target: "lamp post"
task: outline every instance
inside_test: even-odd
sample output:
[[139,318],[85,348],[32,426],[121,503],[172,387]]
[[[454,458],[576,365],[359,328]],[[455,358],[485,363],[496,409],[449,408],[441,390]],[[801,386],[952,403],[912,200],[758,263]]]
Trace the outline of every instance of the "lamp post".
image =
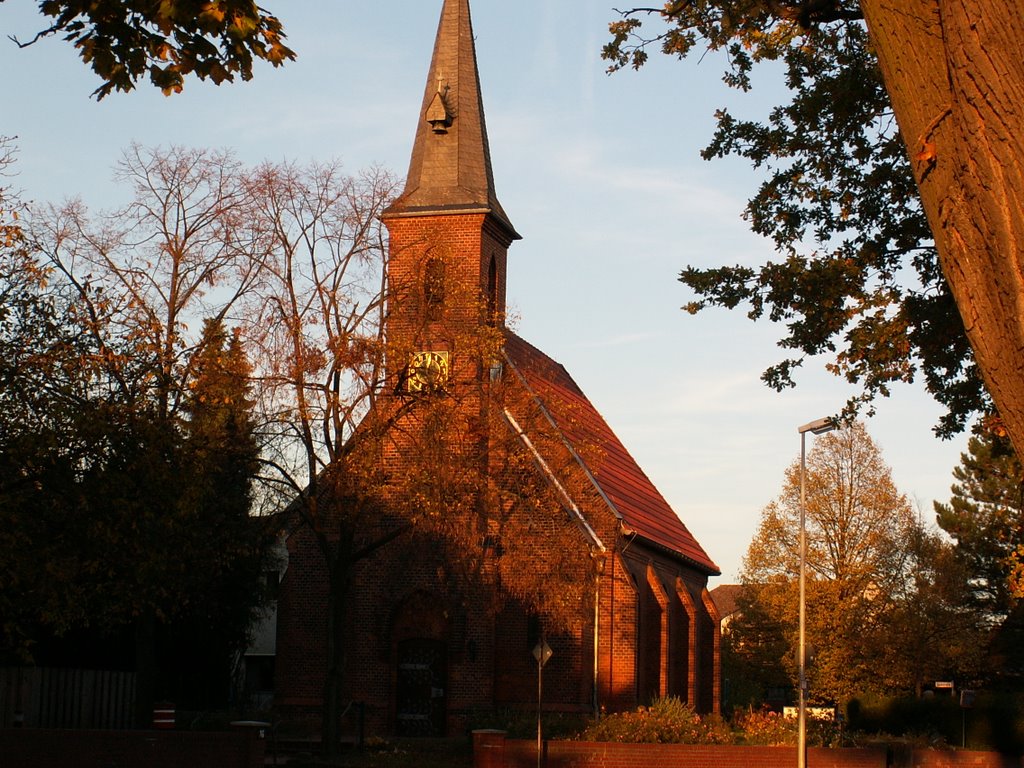
[[797,768],[806,768],[807,762],[806,729],[807,688],[806,671],[806,492],[805,488],[806,462],[806,436],[808,432],[819,435],[838,428],[838,424],[831,418],[821,418],[798,427],[801,441],[800,487],[799,582],[799,656],[798,660],[799,680]]

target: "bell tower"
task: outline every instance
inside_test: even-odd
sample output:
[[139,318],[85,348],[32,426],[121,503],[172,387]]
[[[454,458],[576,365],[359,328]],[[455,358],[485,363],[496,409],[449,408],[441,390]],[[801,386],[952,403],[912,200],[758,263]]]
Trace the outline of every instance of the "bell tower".
[[512,241],[520,239],[495,195],[494,185],[468,0],[444,0],[430,68],[416,125],[415,139],[404,191],[382,215],[390,236],[388,273],[391,307],[388,322],[389,345],[397,351],[391,374],[401,373],[393,368],[408,368],[410,374],[404,385],[414,390],[427,388],[450,375],[459,376],[459,338],[485,324],[501,328],[504,323],[507,250]]

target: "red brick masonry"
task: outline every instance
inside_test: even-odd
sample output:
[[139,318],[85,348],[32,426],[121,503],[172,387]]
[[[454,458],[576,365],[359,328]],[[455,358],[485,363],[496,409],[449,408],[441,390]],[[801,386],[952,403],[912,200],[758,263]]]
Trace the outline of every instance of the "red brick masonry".
[[[635,768],[760,768],[792,768],[796,762],[795,749],[787,747],[727,746],[669,744],[638,744],[552,741],[547,743],[546,768]],[[886,750],[879,749],[809,749],[808,754],[808,768],[886,768]],[[505,748],[505,765],[499,768],[534,768],[536,764],[536,742],[508,741]]]
[[[728,746],[665,744],[632,744],[565,741],[545,742],[545,768],[701,768],[791,768],[797,762],[793,747]],[[1024,758],[1008,758],[992,752],[916,750],[889,763],[890,756],[884,747],[838,749],[812,748],[808,749],[808,768],[917,768],[1024,768]],[[536,741],[504,740],[498,733],[474,734],[474,765],[478,768],[533,768],[537,765]]]

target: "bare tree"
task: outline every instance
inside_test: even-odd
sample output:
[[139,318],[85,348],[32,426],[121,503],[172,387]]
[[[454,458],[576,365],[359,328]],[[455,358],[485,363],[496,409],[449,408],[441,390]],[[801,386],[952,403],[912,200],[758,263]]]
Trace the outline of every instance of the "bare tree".
[[[393,178],[379,170],[347,177],[336,164],[300,166],[261,165],[248,181],[263,262],[259,287],[245,303],[246,337],[255,357],[267,481],[288,504],[289,528],[311,543],[326,572],[326,670],[322,727],[324,749],[331,754],[338,746],[350,594],[359,564],[404,537],[418,559],[438,563],[455,583],[517,598],[558,628],[573,624],[591,600],[593,561],[578,555],[586,543],[567,499],[587,500],[594,493],[560,434],[538,406],[538,401],[514,375],[498,376],[505,330],[487,319],[487,303],[478,286],[461,285],[450,273],[443,286],[446,305],[471,309],[443,319],[420,289],[423,275],[388,275],[386,234],[379,218],[396,188]],[[451,369],[412,384],[416,331],[427,326],[444,338],[451,353]],[[548,458],[541,472],[536,459],[542,451]],[[439,241],[432,251],[435,255],[446,250]]]
[[[251,257],[255,243],[248,225],[249,204],[240,166],[231,153],[173,147],[151,149],[132,144],[116,167],[115,177],[132,189],[132,199],[125,207],[92,219],[83,203],[76,200],[38,212],[33,219],[33,241],[48,255],[51,264],[78,288],[95,323],[98,340],[104,333],[131,340],[137,356],[129,361],[112,354],[108,361],[123,387],[144,385],[152,395],[162,416],[176,412],[192,377],[189,362],[200,337],[199,326],[204,317],[224,321],[239,298],[252,288],[261,264]],[[117,374],[119,364],[136,369],[133,376]],[[150,375],[140,375],[144,366]]]
[[354,177],[344,174],[338,163],[303,166],[267,163],[254,170],[247,181],[258,236],[261,277],[258,291],[247,301],[243,315],[248,343],[254,355],[261,437],[264,447],[264,483],[288,510],[289,529],[303,528],[312,536],[327,573],[327,672],[324,691],[323,743],[329,751],[337,744],[344,651],[345,608],[354,565],[406,529],[404,524],[367,541],[357,540],[383,483],[380,441],[384,433],[377,416],[383,412],[376,403],[385,386],[386,236],[379,216],[392,197],[395,181],[380,169]]

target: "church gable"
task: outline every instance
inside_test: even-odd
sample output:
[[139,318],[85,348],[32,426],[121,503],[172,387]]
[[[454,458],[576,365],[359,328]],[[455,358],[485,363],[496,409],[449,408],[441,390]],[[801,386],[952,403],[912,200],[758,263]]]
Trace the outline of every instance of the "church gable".
[[[699,544],[565,369],[546,355],[509,331],[506,335],[505,351],[509,364],[541,401],[552,403],[551,414],[566,414],[559,426],[568,444],[577,447],[581,466],[593,479],[594,486],[608,507],[619,520],[625,532],[634,533],[653,545],[664,549],[707,575],[718,575],[719,569]],[[588,448],[592,457],[588,462],[584,455]]]

